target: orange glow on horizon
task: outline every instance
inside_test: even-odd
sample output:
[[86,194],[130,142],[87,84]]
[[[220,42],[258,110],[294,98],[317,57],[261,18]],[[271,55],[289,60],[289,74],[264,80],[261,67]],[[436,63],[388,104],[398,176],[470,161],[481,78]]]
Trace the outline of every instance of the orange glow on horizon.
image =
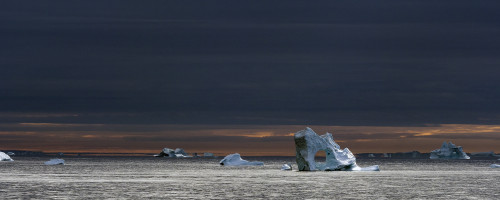
[[[207,125],[126,125],[82,124],[30,123],[22,123],[18,124],[0,124],[0,128],[5,127],[4,131],[0,131],[3,142],[2,149],[53,152],[126,153],[158,153],[164,148],[183,148],[189,153],[213,152],[220,156],[237,152],[243,155],[254,156],[262,155],[275,156],[292,156],[296,153],[293,138],[294,132],[304,129],[304,125],[263,125],[229,125],[225,126]],[[429,152],[440,147],[443,141],[451,141],[456,144],[463,147],[466,152],[500,151],[500,146],[497,145],[500,140],[500,125],[451,124],[411,127],[373,126],[310,126],[320,135],[331,131],[336,142],[343,148],[348,147],[353,153],[363,153],[406,152],[416,150],[422,152]]]

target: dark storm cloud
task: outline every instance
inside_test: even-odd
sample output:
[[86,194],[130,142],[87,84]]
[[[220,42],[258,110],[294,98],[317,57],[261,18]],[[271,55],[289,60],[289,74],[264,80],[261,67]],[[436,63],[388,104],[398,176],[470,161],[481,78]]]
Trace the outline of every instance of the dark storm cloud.
[[472,2],[468,1],[386,1],[380,2],[362,1],[309,3],[298,1],[261,1],[257,2],[227,1],[150,1],[146,2],[124,1],[73,1],[27,2],[3,2],[0,8],[0,59],[2,71],[0,75],[0,111],[7,113],[64,113],[72,116],[36,118],[0,116],[6,122],[130,123],[239,124],[270,124],[395,125],[435,123],[473,123],[492,124],[499,123],[500,84],[497,80],[500,48],[499,3],[495,1]]

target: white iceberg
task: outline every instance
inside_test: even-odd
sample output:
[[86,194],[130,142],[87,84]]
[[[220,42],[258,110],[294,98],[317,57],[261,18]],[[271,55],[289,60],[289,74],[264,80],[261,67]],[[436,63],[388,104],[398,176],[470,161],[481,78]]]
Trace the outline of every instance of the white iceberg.
[[234,166],[249,165],[263,165],[263,162],[254,161],[252,162],[245,160],[242,159],[240,155],[241,154],[236,153],[228,155],[220,161],[220,165]]
[[50,160],[45,162],[44,164],[47,165],[64,165],[65,163],[64,159],[52,159]]
[[[356,159],[347,147],[342,150],[338,144],[334,141],[331,132],[320,136],[315,133],[311,128],[307,127],[306,129],[298,132],[294,134],[296,149],[296,160],[299,171],[313,171],[317,170],[328,171],[379,171],[379,166],[375,165],[370,167],[364,168],[357,166]],[[314,159],[316,154],[319,151],[325,151],[326,155],[326,163],[316,163]]]
[[500,168],[500,165],[498,164],[493,164],[489,166],[492,168]]
[[470,158],[463,150],[461,146],[457,146],[451,142],[447,143],[444,141],[440,149],[438,149],[431,151],[430,155],[430,159],[470,159]]
[[282,171],[287,171],[292,170],[292,168],[291,164],[283,164],[281,168]]
[[11,157],[3,152],[0,151],[0,161],[14,161]]

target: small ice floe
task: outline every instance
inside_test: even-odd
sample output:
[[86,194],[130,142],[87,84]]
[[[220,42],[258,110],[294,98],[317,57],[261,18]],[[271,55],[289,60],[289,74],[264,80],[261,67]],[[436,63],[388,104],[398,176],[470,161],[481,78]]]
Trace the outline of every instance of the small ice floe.
[[11,157],[3,152],[0,151],[0,161],[14,161]]
[[500,168],[500,165],[498,164],[493,164],[489,166],[492,168]]
[[45,162],[44,164],[47,165],[64,165],[65,163],[66,162],[62,159],[52,159],[50,160]]
[[263,165],[263,162],[254,161],[252,162],[245,160],[242,159],[240,155],[241,154],[236,153],[228,155],[220,161],[220,165],[234,166],[251,165]]
[[281,168],[282,171],[288,171],[292,170],[292,168],[291,164],[283,164]]
[[380,170],[378,165],[375,165],[371,166],[362,168],[358,166],[353,167],[351,170],[352,171],[380,171]]

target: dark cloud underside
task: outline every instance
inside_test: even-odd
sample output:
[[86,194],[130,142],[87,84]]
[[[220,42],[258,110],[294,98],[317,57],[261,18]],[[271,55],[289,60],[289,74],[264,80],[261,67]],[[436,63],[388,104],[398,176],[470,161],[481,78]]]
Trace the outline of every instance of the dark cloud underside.
[[[313,3],[298,1],[150,1],[146,2],[128,1],[28,1],[18,2],[3,2],[0,8],[0,111],[7,113],[76,113],[76,117],[59,117],[53,121],[104,123],[265,124],[407,125],[431,123],[473,123],[492,124],[499,123],[500,82],[498,82],[500,45],[500,4],[496,1],[384,1],[380,2],[362,1],[337,2],[329,1]],[[27,120],[6,117],[6,121],[21,122]]]

